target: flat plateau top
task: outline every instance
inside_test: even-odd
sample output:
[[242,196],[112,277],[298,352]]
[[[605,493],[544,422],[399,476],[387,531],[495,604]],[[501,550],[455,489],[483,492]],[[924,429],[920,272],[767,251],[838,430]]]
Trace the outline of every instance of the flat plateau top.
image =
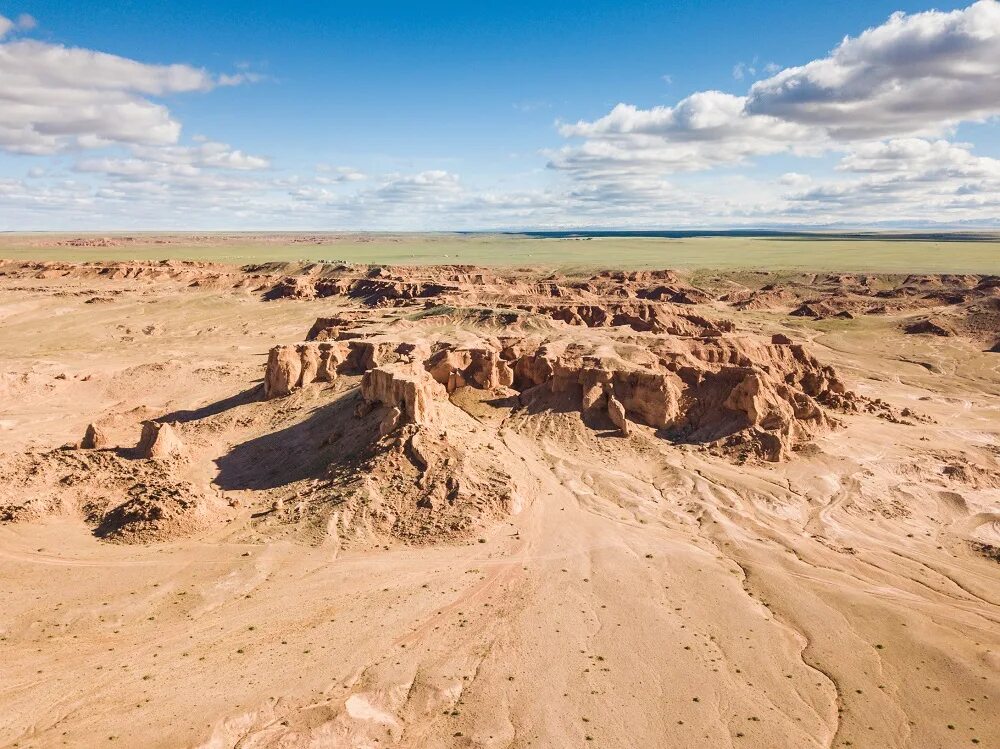
[[411,264],[470,264],[484,266],[530,266],[558,268],[562,270],[680,268],[754,269],[900,273],[1000,273],[1000,234],[824,234],[698,235],[652,236],[532,234],[407,234],[309,233],[202,233],[174,232],[166,233],[32,233],[0,235],[0,258],[74,261],[182,259],[237,263],[308,260],[337,260],[355,263]]

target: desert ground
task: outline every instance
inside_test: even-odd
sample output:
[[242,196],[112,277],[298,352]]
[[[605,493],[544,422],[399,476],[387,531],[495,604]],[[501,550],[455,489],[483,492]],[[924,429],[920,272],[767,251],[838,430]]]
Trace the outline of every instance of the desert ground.
[[659,239],[321,235],[4,235],[0,243],[0,623],[0,745],[22,747],[783,747],[1000,747],[1000,247],[996,239],[720,238]]

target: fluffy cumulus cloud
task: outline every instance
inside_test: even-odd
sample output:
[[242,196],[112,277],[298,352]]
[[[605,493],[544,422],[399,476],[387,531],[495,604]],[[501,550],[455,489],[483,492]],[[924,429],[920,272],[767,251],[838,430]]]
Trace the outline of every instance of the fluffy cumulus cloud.
[[717,91],[707,91],[693,94],[672,107],[656,107],[646,110],[620,103],[607,115],[593,122],[582,121],[561,126],[560,133],[566,138],[585,138],[583,145],[564,148],[552,157],[551,165],[556,168],[587,175],[643,169],[661,171],[696,171],[723,164],[739,163],[751,156],[779,153],[791,149],[807,152],[818,148],[822,136],[812,128],[766,115],[751,115],[745,110],[745,98]]
[[837,166],[838,178],[789,184],[796,189],[786,195],[790,202],[788,213],[812,215],[814,219],[863,218],[875,220],[886,215],[886,205],[892,205],[892,218],[917,221],[946,220],[968,221],[982,218],[985,209],[995,210],[1000,204],[1000,160],[972,154],[968,145],[914,138],[905,138],[860,145],[845,155]]
[[[945,136],[959,123],[985,121],[1000,114],[1000,5],[994,0],[980,0],[966,9],[950,12],[896,13],[880,26],[843,40],[830,54],[805,65],[781,70],[753,84],[744,96],[709,90],[695,93],[672,105],[645,109],[621,103],[600,119],[561,125],[560,134],[574,141],[550,156],[549,166],[590,185],[634,183],[641,187],[651,176],[745,164],[757,157],[779,154],[806,156],[832,151],[849,151],[840,169],[862,171],[863,162],[872,170],[907,161],[910,170],[930,179],[940,173],[921,169],[920,164],[952,159],[952,168],[988,165],[961,146],[907,136]],[[746,64],[736,66],[740,80],[750,71]]]
[[763,115],[819,128],[838,141],[911,134],[937,134],[962,121],[984,119],[1000,113],[1000,5],[994,0],[981,0],[966,9],[947,13],[932,11],[910,15],[895,13],[885,24],[843,41],[829,56],[798,67],[789,68],[751,86],[745,108],[751,116]]
[[[621,103],[600,120],[561,127],[564,136],[632,142],[639,150],[649,147],[666,148],[694,142],[721,148],[730,159],[802,147],[804,143],[824,144],[864,139],[941,133],[960,122],[982,120],[1000,114],[1000,2],[981,0],[968,8],[947,13],[932,11],[910,15],[895,13],[885,24],[843,41],[829,56],[798,67],[788,68],[753,84],[745,97],[715,91],[697,92],[673,106],[642,109]],[[699,164],[722,160],[708,154],[700,154]]]
[[858,173],[923,175],[934,178],[987,178],[1000,179],[1000,160],[972,155],[969,144],[957,144],[942,140],[931,141],[917,138],[902,138],[883,142],[878,142],[859,145],[841,160],[837,170]]
[[[29,39],[13,38],[0,44],[0,149],[27,154],[50,154],[74,148],[97,148],[115,144],[168,145],[178,142],[182,127],[164,105],[149,98],[176,94],[208,91],[220,85],[233,85],[243,81],[234,77],[219,77],[199,68],[181,64],[155,65],[97,51],[62,46]],[[3,18],[0,22],[0,38],[8,36],[12,29],[29,30],[34,24],[22,18],[15,22]]]
[[[65,222],[100,220],[101,216],[162,216],[176,224],[176,216],[239,210],[274,197],[280,189],[259,175],[270,168],[270,160],[197,135],[189,144],[181,142],[181,124],[162,101],[174,95],[206,93],[218,87],[253,82],[252,74],[219,75],[185,64],[150,64],[106,53],[20,38],[36,26],[33,17],[21,16],[14,21],[0,16],[0,150],[31,156],[68,155],[75,160],[68,173],[50,162],[50,169],[30,168],[26,180],[7,180],[0,197],[19,216],[38,216],[41,229],[56,215]],[[237,196],[257,193],[258,197],[238,204]]]

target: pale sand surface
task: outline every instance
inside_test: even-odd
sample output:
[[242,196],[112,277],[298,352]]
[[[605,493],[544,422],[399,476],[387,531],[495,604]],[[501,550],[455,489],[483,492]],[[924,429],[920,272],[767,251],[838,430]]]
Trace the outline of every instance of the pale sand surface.
[[[170,416],[190,452],[179,471],[221,506],[231,499],[240,504],[206,528],[151,543],[116,543],[96,537],[84,510],[67,506],[0,529],[0,746],[254,747],[914,747],[1000,746],[1000,565],[969,542],[1000,546],[1000,483],[994,480],[1000,448],[1000,355],[964,336],[903,335],[894,316],[815,321],[771,309],[738,311],[716,301],[696,305],[706,316],[731,318],[741,330],[788,334],[837,371],[852,391],[921,416],[905,426],[864,411],[838,416],[842,426],[813,433],[810,446],[778,462],[734,459],[696,444],[675,444],[643,426],[630,438],[584,424],[577,411],[517,409],[452,395],[469,419],[449,427],[482,437],[520,495],[516,508],[478,523],[466,536],[414,543],[387,532],[342,539],[336,520],[297,519],[290,509],[317,474],[307,465],[313,431],[341,428],[327,406],[345,384],[314,383],[283,399],[261,401],[258,388],[270,346],[301,341],[315,318],[364,307],[348,297],[262,301],[258,292],[162,280],[14,274],[0,279],[0,450],[11,460],[80,439],[88,422],[99,423],[113,445],[134,445],[141,420]],[[0,504],[22,502],[32,481],[15,467],[0,475]],[[261,439],[269,457],[232,466],[232,457]],[[941,472],[958,463],[983,469],[960,481]],[[84,498],[88,476],[66,469]],[[451,320],[429,336],[459,331],[465,323]],[[420,307],[376,310],[388,320]],[[284,515],[269,510],[280,495]]]

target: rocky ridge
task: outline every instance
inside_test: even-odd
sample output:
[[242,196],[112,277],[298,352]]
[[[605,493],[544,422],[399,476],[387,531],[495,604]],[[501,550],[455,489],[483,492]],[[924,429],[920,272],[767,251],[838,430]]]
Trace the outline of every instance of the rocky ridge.
[[[167,418],[145,420],[137,447],[115,447],[98,424],[92,424],[75,449],[33,453],[34,468],[19,467],[57,486],[66,461],[92,465],[90,480],[135,487],[89,504],[84,512],[104,539],[148,541],[197,531],[230,518],[234,511],[209,485],[192,477],[185,434],[233,428],[215,425],[245,409],[274,424],[217,458],[222,486],[248,490],[292,486],[254,518],[259,527],[303,521],[321,535],[333,533],[343,541],[386,538],[415,543],[466,538],[519,508],[524,491],[504,465],[505,435],[521,415],[548,421],[575,422],[596,435],[628,441],[630,451],[655,443],[692,445],[729,461],[787,462],[837,427],[846,414],[863,410],[897,421],[919,417],[853,393],[837,373],[786,334],[763,335],[739,329],[726,313],[730,307],[791,313],[802,308],[849,314],[853,304],[907,300],[909,311],[952,300],[979,311],[982,330],[988,331],[998,288],[990,277],[908,278],[896,286],[880,276],[815,276],[779,286],[766,274],[701,279],[698,286],[672,271],[601,272],[582,279],[527,270],[498,271],[459,265],[412,268],[329,263],[228,266],[167,260],[162,263],[0,263],[0,273],[29,281],[82,277],[107,283],[173,283],[253,294],[266,303],[330,299],[331,311],[316,318],[303,340],[272,346],[264,366],[260,408],[236,405],[231,415],[209,413],[179,428]],[[3,517],[15,520],[59,505],[57,488],[48,500],[6,501]],[[307,406],[316,414],[300,428],[296,411]],[[261,462],[284,480],[261,479]],[[936,328],[918,324],[912,332],[937,332]]]

